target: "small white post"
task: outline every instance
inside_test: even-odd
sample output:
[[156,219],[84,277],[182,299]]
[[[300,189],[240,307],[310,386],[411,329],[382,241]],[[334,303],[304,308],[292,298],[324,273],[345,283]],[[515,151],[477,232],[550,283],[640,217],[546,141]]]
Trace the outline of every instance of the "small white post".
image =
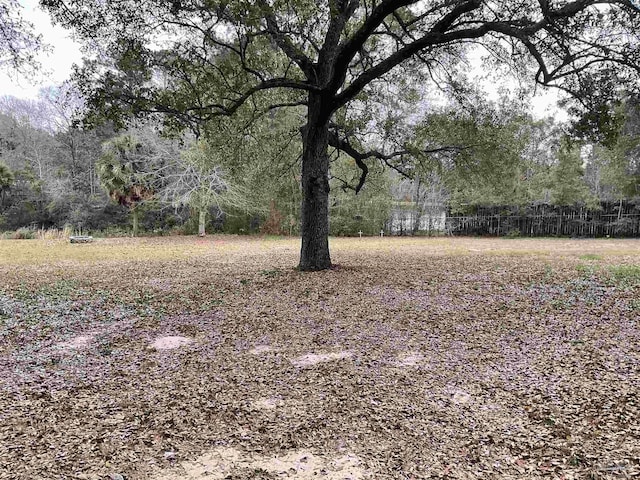
[[384,231],[382,230],[380,230],[380,237],[383,237],[384,235]]
[[358,232],[360,239],[362,236],[363,232],[361,230]]

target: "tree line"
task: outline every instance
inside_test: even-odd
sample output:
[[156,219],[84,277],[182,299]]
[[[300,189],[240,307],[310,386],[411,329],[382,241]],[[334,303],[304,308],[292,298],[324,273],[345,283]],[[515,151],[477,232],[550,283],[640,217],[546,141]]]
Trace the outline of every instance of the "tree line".
[[[35,102],[6,97],[0,101],[0,230],[15,230],[22,227],[60,228],[116,234],[137,234],[139,230],[155,234],[204,232],[299,234],[302,193],[300,170],[302,147],[298,127],[304,112],[280,108],[257,120],[243,115],[210,121],[205,135],[170,133],[156,120],[144,120],[117,131],[113,124],[88,129],[76,120],[82,101],[69,85],[44,90]],[[474,99],[474,108],[453,101],[408,123],[406,114],[389,121],[386,139],[403,145],[412,160],[395,163],[391,170],[385,162],[370,163],[367,183],[358,188],[359,176],[355,160],[335,147],[330,154],[330,228],[333,235],[376,234],[387,226],[393,210],[411,214],[410,233],[418,233],[420,217],[434,215],[445,209],[452,214],[465,214],[489,206],[578,205],[597,210],[602,202],[636,201],[640,194],[640,101],[631,96],[610,106],[611,125],[605,136],[596,137],[575,124],[573,129],[552,119],[534,120],[524,110]],[[425,144],[443,146],[427,154],[420,150]]]

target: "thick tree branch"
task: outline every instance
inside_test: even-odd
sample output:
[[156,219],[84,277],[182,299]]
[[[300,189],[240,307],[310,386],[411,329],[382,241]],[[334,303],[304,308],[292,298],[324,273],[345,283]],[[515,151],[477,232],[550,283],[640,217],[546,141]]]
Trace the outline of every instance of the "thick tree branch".
[[267,32],[287,57],[297,64],[309,81],[315,81],[315,69],[312,61],[280,30],[275,16],[265,1],[261,0],[260,4],[265,13],[264,16],[267,26]]
[[[195,134],[199,136],[200,127],[213,119],[232,115],[257,93],[263,90],[279,88],[291,88],[301,90],[314,90],[314,88],[306,84],[285,79],[278,78],[263,82],[246,91],[243,95],[233,100],[229,104],[215,103],[203,104],[198,101],[196,105],[186,108],[175,107],[169,102],[159,102],[158,99],[141,97],[139,92],[129,92],[121,90],[117,92],[110,91],[110,99],[123,103],[134,115],[159,113],[166,114],[179,119],[184,125],[188,125]],[[273,103],[259,112],[255,112],[252,121],[277,108],[304,106],[308,102],[301,100],[286,101]]]
[[[332,52],[338,45],[341,36],[347,21],[354,13],[358,7],[360,1],[356,0],[330,0],[330,20],[324,40],[322,49],[326,52]],[[323,59],[319,58],[318,64],[323,64]]]
[[335,63],[335,72],[344,72],[353,58],[362,48],[370,36],[382,23],[386,17],[392,14],[395,10],[415,3],[415,0],[384,0],[374,8],[360,28],[357,30],[347,42],[341,45],[339,54]]
[[323,45],[319,53],[318,62],[318,66],[325,66],[325,70],[324,74],[327,80],[335,76],[335,68],[334,62],[340,38],[347,22],[357,9],[359,4],[359,0],[330,0],[330,20],[324,40]]
[[428,155],[447,152],[452,153],[458,153],[464,150],[475,147],[474,145],[462,146],[447,146],[421,150],[416,153],[406,149],[396,151],[386,154],[374,149],[365,152],[361,152],[356,148],[346,139],[340,138],[336,131],[330,130],[329,135],[329,145],[345,153],[355,160],[356,164],[361,171],[361,174],[357,186],[353,188],[357,195],[365,183],[369,170],[365,162],[367,160],[373,158],[381,161],[386,165],[407,178],[412,179],[412,175],[399,168],[398,166],[393,164],[392,160],[417,153]]
[[[343,78],[348,66],[355,56],[363,47],[366,41],[384,21],[386,17],[393,14],[398,9],[416,2],[412,1],[387,0],[378,5],[360,28],[342,47],[335,64],[335,71],[339,78]],[[461,16],[481,6],[481,0],[469,0],[457,5],[437,22],[433,26],[430,31],[431,34],[437,34],[445,32]]]
[[211,110],[219,112],[219,115],[230,115],[234,113],[250,98],[257,93],[264,90],[280,88],[288,88],[296,90],[311,91],[318,91],[318,88],[309,84],[284,78],[276,78],[267,80],[258,84],[251,88],[247,89],[243,95],[236,99],[228,106],[218,103],[213,103],[205,105],[201,107],[194,107],[188,110]]
[[346,153],[354,159],[361,171],[361,175],[358,184],[354,189],[357,195],[364,184],[369,171],[367,166],[363,161],[370,156],[361,153],[351,146],[348,141],[341,139],[335,132],[329,131],[329,145],[337,149]]
[[334,109],[339,108],[359,94],[365,86],[375,79],[379,78],[390,71],[399,64],[431,46],[452,42],[456,40],[479,38],[491,30],[489,24],[485,24],[477,28],[461,30],[445,34],[437,33],[430,33],[398,50],[393,54],[363,73],[339,94],[335,96]]
[[461,4],[444,17],[427,33],[418,39],[408,44],[357,77],[351,84],[335,97],[334,108],[339,108],[359,94],[365,86],[375,79],[379,78],[409,58],[421,52],[437,45],[448,44],[462,40],[473,40],[493,32],[512,38],[523,43],[538,63],[540,68],[539,74],[544,75],[544,84],[548,84],[555,79],[550,75],[542,55],[531,41],[533,35],[545,28],[558,19],[571,17],[590,6],[599,3],[599,0],[577,0],[568,4],[557,10],[547,10],[544,18],[537,22],[528,22],[520,20],[508,22],[486,22],[474,28],[469,28],[446,31],[460,16],[478,7],[479,2],[472,0]]

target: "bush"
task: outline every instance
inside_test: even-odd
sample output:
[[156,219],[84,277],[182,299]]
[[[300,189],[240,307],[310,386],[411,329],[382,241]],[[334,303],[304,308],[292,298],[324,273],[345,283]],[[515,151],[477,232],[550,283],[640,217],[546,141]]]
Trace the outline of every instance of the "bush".
[[364,234],[369,234],[372,232],[364,231],[367,229],[363,229],[363,220],[354,216],[350,217],[346,215],[335,215],[330,217],[330,234],[333,236],[358,236],[358,232],[362,229]]
[[131,236],[131,232],[125,227],[118,226],[114,224],[113,226],[109,226],[101,230],[96,231],[92,231],[93,237],[127,237]]
[[27,201],[15,203],[3,212],[4,221],[3,228],[10,230],[21,230],[23,225],[29,225],[34,223],[41,224],[45,223],[43,215],[39,215],[37,207],[33,202]]
[[259,229],[262,234],[273,235],[281,235],[285,233],[284,224],[284,215],[280,211],[276,209],[275,201],[272,200],[270,203],[270,211],[268,216],[264,222],[260,225]]
[[10,238],[15,239],[35,239],[36,237],[36,232],[34,229],[26,228],[19,228],[12,234]]
[[610,223],[614,230],[614,234],[617,236],[632,236],[636,227],[636,223],[633,218],[625,217]]
[[[224,219],[223,230],[225,233],[236,234],[247,234],[258,233],[261,222],[261,218],[257,215],[246,214],[246,213],[230,211],[225,215]],[[196,226],[196,232],[197,230],[197,224]]]

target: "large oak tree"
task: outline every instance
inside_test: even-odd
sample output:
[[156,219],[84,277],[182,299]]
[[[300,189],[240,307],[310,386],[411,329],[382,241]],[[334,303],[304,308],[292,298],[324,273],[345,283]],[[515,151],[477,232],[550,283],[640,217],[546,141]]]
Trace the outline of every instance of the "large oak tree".
[[348,122],[354,116],[344,112],[350,104],[366,104],[379,90],[380,81],[402,82],[405,78],[453,79],[463,53],[473,46],[483,46],[496,63],[509,64],[541,85],[561,87],[589,107],[589,97],[614,92],[620,83],[637,81],[640,62],[638,46],[640,11],[633,0],[323,0],[171,0],[148,2],[125,0],[41,0],[58,22],[75,30],[97,54],[77,76],[93,99],[93,105],[105,113],[127,112],[135,114],[159,112],[169,115],[172,123],[197,130],[217,116],[249,111],[256,114],[282,106],[306,107],[306,123],[301,129],[303,142],[302,169],[303,202],[301,215],[302,247],[299,267],[303,270],[319,270],[331,267],[328,243],[329,148],[334,147],[353,157],[361,172],[356,190],[362,187],[368,170],[367,161],[377,159],[390,164],[409,153],[401,148],[373,148],[355,138]]

